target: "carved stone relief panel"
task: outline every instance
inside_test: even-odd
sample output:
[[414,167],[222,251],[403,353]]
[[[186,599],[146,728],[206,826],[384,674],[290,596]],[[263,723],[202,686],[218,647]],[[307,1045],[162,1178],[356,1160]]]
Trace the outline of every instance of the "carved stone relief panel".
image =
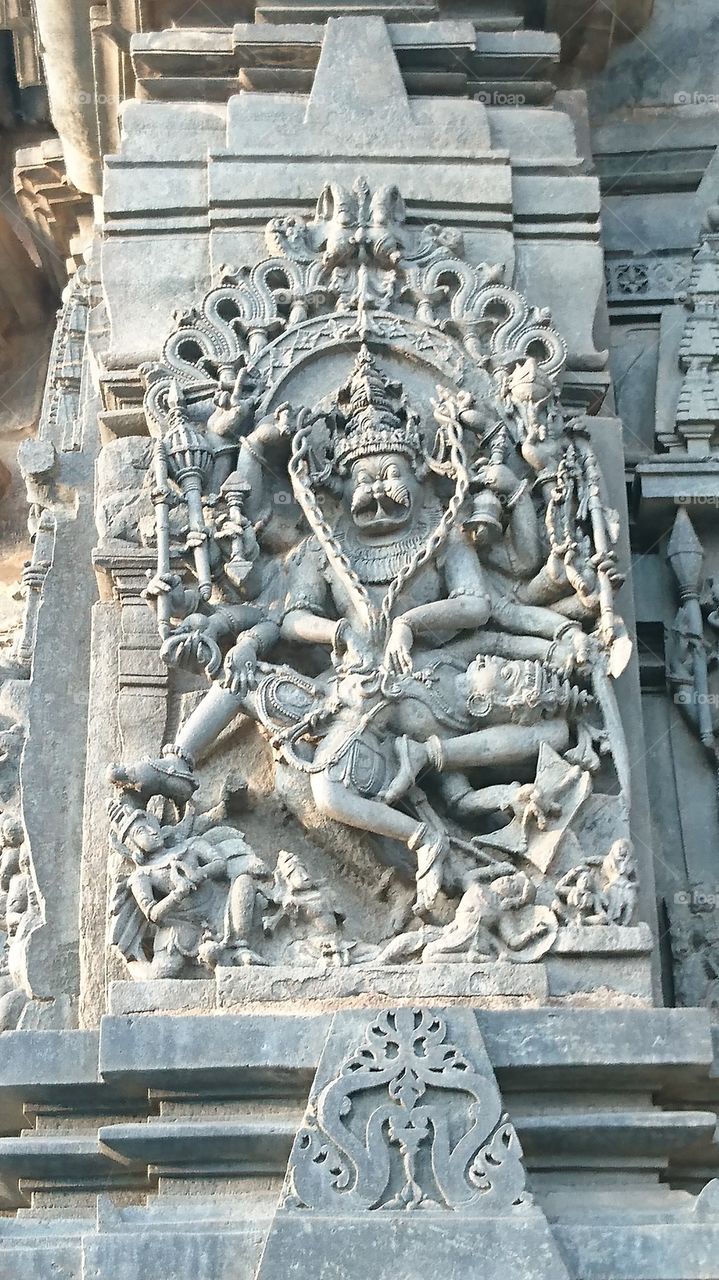
[[[708,209],[698,248],[694,254],[685,290],[676,297],[685,310],[683,330],[677,353],[679,378],[674,374],[670,384],[672,393],[659,408],[657,437],[660,444],[673,453],[687,453],[698,458],[714,456],[717,450],[717,428],[719,424],[719,333],[717,329],[717,308],[719,300],[719,205]],[[663,354],[668,358],[672,352],[668,333]],[[666,370],[663,377],[668,381],[670,376]]]
[[631,768],[612,682],[626,667],[632,644],[616,607],[618,514],[610,507],[585,417],[567,418],[560,403],[565,347],[547,312],[529,306],[492,265],[467,263],[459,233],[407,225],[400,191],[357,180],[351,190],[329,183],[310,219],[274,218],[266,228],[270,256],[252,267],[224,268],[216,288],[179,320],[158,364],[145,367],[145,410],[152,444],[117,441],[99,473],[130,465],[136,480],[121,513],[100,502],[104,527],[126,543],[151,549],[157,563],[143,594],[155,618],[179,724],[161,754],[141,754],[142,721],[133,722],[134,749],[110,771],[111,876],[108,939],[135,978],[191,977],[235,967],[331,971],[367,966],[392,972],[425,966],[533,965],[553,949],[605,952],[609,935],[620,952],[635,915],[636,875],[628,832]]
[[431,1010],[406,1007],[381,1011],[365,1026],[364,1033],[327,1082],[318,1078],[305,1121],[296,1138],[280,1206],[285,1209],[330,1210],[341,1214],[365,1211],[451,1210],[491,1216],[532,1209],[532,1198],[527,1189],[518,1138],[509,1117],[504,1112],[489,1061],[473,1062],[453,1040],[445,1019]]
[[[88,587],[92,586],[89,537],[85,572],[78,575],[83,533],[89,534],[92,514],[91,491],[92,458],[79,458],[82,422],[81,389],[90,288],[85,272],[79,271],[66,288],[53,342],[37,436],[23,439],[18,450],[18,466],[25,482],[32,555],[23,572],[23,616],[0,673],[0,1019],[0,1031],[29,1026],[56,1027],[70,1019],[77,983],[76,943],[78,903],[74,886],[79,867],[66,868],[61,879],[57,878],[57,848],[66,832],[69,845],[81,843],[82,815],[79,802],[84,764],[83,686],[57,688],[57,646],[61,644],[70,671],[81,653],[89,612]],[[72,617],[67,607],[69,595],[82,620]],[[82,489],[89,495],[81,510],[78,494]],[[48,625],[39,628],[43,611]]]

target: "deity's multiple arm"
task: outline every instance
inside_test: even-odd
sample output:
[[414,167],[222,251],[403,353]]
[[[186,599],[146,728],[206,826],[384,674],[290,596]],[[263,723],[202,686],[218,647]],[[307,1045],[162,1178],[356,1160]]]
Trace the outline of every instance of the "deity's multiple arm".
[[542,547],[539,523],[532,498],[530,483],[505,462],[487,464],[479,468],[476,474],[476,480],[482,487],[500,498],[504,513],[508,512],[507,525],[503,540],[498,545],[489,547],[485,554],[486,562],[517,577],[526,578],[538,571],[542,561]]
[[[187,454],[208,455],[201,492],[171,469],[190,514],[187,542],[173,553],[197,585],[187,585],[175,570],[158,504],[158,571],[146,591],[161,624],[163,658],[172,666],[202,667],[213,684],[165,755],[166,768],[194,772],[198,758],[240,712],[256,721],[279,759],[309,776],[311,803],[322,817],[406,845],[417,866],[415,911],[427,918],[442,890],[457,895],[456,847],[481,864],[473,831],[491,829],[493,814],[521,851],[561,813],[561,790],[598,765],[601,731],[586,721],[592,699],[616,728],[604,678],[620,629],[614,611],[616,533],[601,490],[598,465],[581,423],[564,423],[555,386],[530,358],[491,372],[500,392],[478,406],[467,392],[440,391],[433,405],[438,430],[432,447],[429,425],[362,344],[348,382],[313,409],[292,410],[286,404],[256,421],[260,389],[247,370],[224,374],[205,426],[185,430],[181,400],[174,405],[171,425]],[[196,836],[190,853],[177,851],[176,863],[137,868],[128,885],[146,922],[168,928],[199,884],[231,883],[224,934],[195,947],[202,963],[214,964],[249,931],[257,890],[250,870],[230,871],[221,853],[201,849]],[[507,916],[505,929],[484,925],[509,953],[534,947],[557,925],[511,894],[529,892],[525,881],[513,880],[486,895],[481,911]],[[309,919],[336,949],[337,922],[301,868],[289,867],[295,888],[280,903],[286,915]],[[476,770],[494,769],[490,786],[476,788]],[[623,886],[619,873],[614,880],[618,914]],[[282,897],[279,879],[265,900]],[[557,902],[570,887],[560,880]],[[279,644],[284,662],[272,662]]]

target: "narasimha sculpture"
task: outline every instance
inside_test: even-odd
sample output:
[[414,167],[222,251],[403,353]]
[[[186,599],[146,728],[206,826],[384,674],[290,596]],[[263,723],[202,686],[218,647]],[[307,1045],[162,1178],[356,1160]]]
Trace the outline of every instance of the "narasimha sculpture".
[[[460,238],[432,226],[413,231],[394,187],[371,194],[360,180],[351,193],[328,186],[313,221],[276,220],[267,231],[277,255],[249,271],[230,273],[168,341],[163,364],[147,369],[146,413],[154,440],[151,477],[157,563],[145,595],[156,613],[164,660],[186,693],[184,721],[160,754],[114,767],[110,813],[114,852],[109,937],[136,975],[177,976],[221,966],[286,962],[325,965],[537,960],[577,918],[626,926],[637,895],[626,831],[630,768],[613,688],[632,647],[616,610],[618,518],[609,506],[586,417],[567,418],[560,401],[564,348],[546,313],[535,311],[490,268],[462,262]],[[229,774],[238,725],[271,751],[273,784],[303,850],[283,849],[287,835],[264,828],[261,842],[238,829],[220,796],[204,795],[203,761],[212,755]],[[353,848],[371,910],[370,936],[356,936],[344,900],[355,874]],[[595,871],[591,913],[573,904],[586,859]],[[621,912],[607,909],[615,868],[626,889]],[[622,859],[608,854],[617,840],[625,841]]]

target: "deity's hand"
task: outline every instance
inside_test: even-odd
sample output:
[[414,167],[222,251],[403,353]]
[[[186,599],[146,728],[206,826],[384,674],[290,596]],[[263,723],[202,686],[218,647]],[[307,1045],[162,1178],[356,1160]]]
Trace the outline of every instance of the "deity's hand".
[[208,541],[208,534],[206,530],[195,529],[188,532],[186,537],[185,546],[185,550],[192,550],[201,546]]
[[520,482],[517,476],[510,467],[503,463],[490,463],[479,468],[476,474],[476,478],[479,483],[497,495],[509,495],[515,493]]
[[199,885],[207,878],[204,869],[200,867],[193,868],[185,866],[181,861],[177,860],[173,868],[173,874],[175,881],[175,888],[173,892],[181,891],[182,896],[187,896],[196,890]]
[[284,402],[275,409],[274,414],[261,418],[252,432],[252,440],[253,446],[262,448],[275,445],[282,440],[292,437],[297,425],[297,415],[288,402]]
[[152,923],[160,923],[172,910],[176,905],[180,905],[197,887],[193,882],[187,880],[175,888],[165,897],[150,907],[147,913],[148,920]]
[[246,639],[238,641],[228,653],[224,665],[223,686],[236,696],[243,698],[256,686],[256,673],[257,653],[256,646],[250,641]]
[[394,620],[385,650],[384,661],[386,667],[389,672],[400,675],[408,675],[412,673],[413,668],[411,652],[414,640],[410,625],[400,617]]
[[223,538],[230,537],[236,537],[241,538],[245,536],[247,528],[251,528],[249,520],[245,517],[241,517],[237,520],[227,517],[221,521],[217,531],[217,536]]
[[521,446],[522,457],[536,474],[555,469],[563,450],[563,443],[560,435],[549,433],[541,423],[539,426],[529,430]]
[[592,642],[591,637],[587,635],[579,624],[566,624],[557,635],[555,641],[556,646],[552,660],[557,666],[563,667],[568,674],[575,670],[581,670],[590,667],[596,655],[596,647]]
[[246,434],[252,427],[257,400],[255,380],[245,368],[241,368],[232,381],[230,372],[226,369],[220,379],[220,386],[215,398],[215,408],[208,421],[208,428],[218,436],[234,438]]
[[183,901],[196,892],[199,882],[188,875],[171,893],[168,897],[177,901]]
[[284,402],[275,410],[274,419],[274,424],[278,435],[282,438],[287,438],[292,436],[296,425],[296,416],[289,402]]
[[156,607],[158,599],[163,596],[169,596],[170,602],[170,612],[173,617],[183,617],[186,610],[186,594],[182,582],[181,576],[175,572],[163,572],[148,577],[148,583],[142,594],[151,607]]
[[218,673],[222,663],[221,651],[213,633],[213,619],[209,616],[193,613],[177,626],[164,642],[161,649],[161,654],[167,665],[179,667],[186,666],[192,667],[200,666],[211,679]]
[[626,577],[618,567],[618,559],[616,551],[611,547],[605,550],[594,554],[591,558],[591,563],[597,572],[605,574],[613,587],[617,590],[623,583]]
[[177,493],[169,485],[163,486],[153,483],[150,489],[150,498],[154,506],[164,503],[168,509],[173,509],[180,505],[181,500]]

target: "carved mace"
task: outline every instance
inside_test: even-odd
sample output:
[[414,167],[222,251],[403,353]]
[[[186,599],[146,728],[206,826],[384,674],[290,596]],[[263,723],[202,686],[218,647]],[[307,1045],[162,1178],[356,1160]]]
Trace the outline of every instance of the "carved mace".
[[203,488],[208,478],[212,462],[212,454],[206,440],[191,423],[181,420],[173,425],[164,439],[169,473],[180,489],[187,506],[189,527],[193,537],[195,567],[200,595],[203,600],[208,600],[212,591],[208,533],[204,520],[202,501]]

